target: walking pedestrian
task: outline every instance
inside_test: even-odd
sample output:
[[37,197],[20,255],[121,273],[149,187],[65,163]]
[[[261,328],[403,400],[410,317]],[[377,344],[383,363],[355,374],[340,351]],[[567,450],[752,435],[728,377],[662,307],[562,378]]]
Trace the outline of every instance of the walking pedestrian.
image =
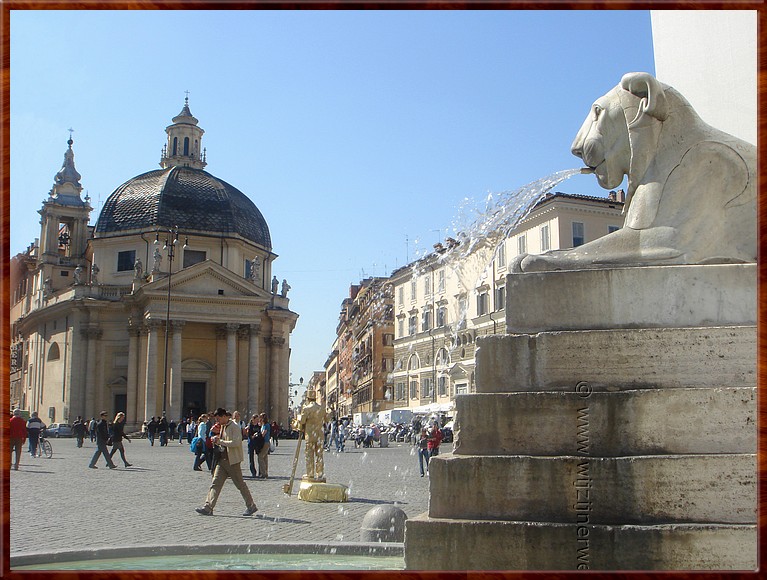
[[171,419],[171,420],[168,424],[169,441],[173,441],[175,439],[176,431],[177,426],[175,420]]
[[[428,476],[428,467],[430,455],[428,448],[429,437],[427,428],[422,428],[420,434],[418,441],[418,452],[420,472],[420,476],[423,477],[425,472]],[[425,465],[425,471],[424,468],[424,463]]]
[[273,442],[274,440],[275,448],[279,443],[280,429],[279,425],[276,420],[273,420],[271,424],[271,437]]
[[343,422],[339,422],[338,427],[336,445],[336,452],[344,452],[345,446],[346,432],[346,428]]
[[10,440],[11,454],[15,453],[15,463],[12,459],[13,470],[18,470],[22,448],[27,436],[27,431],[26,422],[22,416],[20,409],[14,409],[10,422],[10,431],[9,436]]
[[246,505],[246,510],[242,515],[251,517],[258,509],[242,476],[241,463],[243,459],[242,438],[242,430],[239,424],[235,423],[224,408],[218,408],[214,414],[220,427],[220,434],[213,437],[212,442],[219,450],[220,455],[213,475],[213,479],[204,506],[195,510],[202,515],[212,515],[218,498],[226,479],[231,478],[234,484],[241,494]]
[[256,479],[257,475],[256,463],[257,459],[254,458],[261,450],[264,444],[263,437],[261,431],[261,427],[259,423],[259,417],[257,414],[253,414],[246,430],[247,434],[248,446],[249,465],[251,476]]
[[88,467],[93,469],[97,468],[96,463],[100,455],[103,455],[110,469],[114,469],[117,467],[112,461],[107,448],[107,440],[109,437],[109,429],[106,410],[100,413],[100,419],[97,423],[95,429],[97,449],[92,458]]
[[432,426],[429,432],[428,447],[430,457],[433,457],[439,454],[439,447],[443,437],[441,430],[438,425],[437,421],[433,421]]
[[27,435],[29,439],[29,446],[28,450],[31,456],[37,456],[37,451],[40,434],[47,427],[38,416],[38,412],[34,411],[26,424],[27,431]]
[[73,432],[76,438],[77,443],[77,447],[80,448],[83,446],[84,439],[87,429],[87,427],[81,416],[78,416],[73,425]]
[[168,423],[164,412],[161,418],[158,423],[157,431],[159,434],[160,446],[166,446],[168,441]]
[[147,435],[151,446],[155,445],[154,444],[154,440],[159,426],[159,423],[153,415],[150,420],[147,426]]
[[179,421],[177,426],[178,434],[178,438],[179,444],[182,444],[186,438],[186,431],[187,423],[186,419],[182,417]]
[[132,465],[126,460],[123,444],[122,442],[123,438],[130,441],[128,435],[124,433],[125,423],[125,414],[122,412],[118,412],[114,420],[112,427],[112,449],[110,453],[110,460],[118,449],[122,460],[126,468]]
[[260,429],[263,440],[263,445],[261,449],[257,454],[258,460],[258,473],[257,477],[261,479],[268,479],[268,457],[270,450],[270,424],[266,413],[262,412],[259,417],[260,421]]
[[93,442],[96,440],[96,427],[97,423],[96,418],[92,417],[88,425],[88,430],[90,437],[90,441]]
[[196,454],[193,469],[198,471],[202,471],[201,464],[205,460],[210,470],[210,459],[208,458],[207,447],[208,436],[206,420],[208,416],[204,414],[200,416],[200,421],[197,430],[197,434],[190,444],[191,447]]
[[188,443],[191,444],[191,442],[196,433],[198,426],[194,419],[190,419],[187,425],[187,432],[186,434]]

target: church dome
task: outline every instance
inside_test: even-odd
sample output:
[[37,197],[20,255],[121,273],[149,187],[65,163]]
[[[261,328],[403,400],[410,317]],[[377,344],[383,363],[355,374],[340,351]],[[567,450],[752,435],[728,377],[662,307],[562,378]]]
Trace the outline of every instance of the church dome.
[[96,237],[129,230],[178,227],[184,232],[205,232],[228,236],[237,235],[271,250],[271,239],[267,223],[256,205],[243,193],[231,185],[201,169],[186,166],[174,165],[142,174],[129,180],[115,190],[106,201],[95,226]]

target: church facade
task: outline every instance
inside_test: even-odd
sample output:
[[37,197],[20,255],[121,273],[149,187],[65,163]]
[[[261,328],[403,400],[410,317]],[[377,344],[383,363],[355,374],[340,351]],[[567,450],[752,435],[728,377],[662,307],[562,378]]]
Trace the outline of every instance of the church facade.
[[71,422],[78,416],[97,416],[100,410],[125,412],[130,427],[165,413],[169,420],[196,415],[220,406],[246,414],[265,411],[271,419],[287,424],[290,336],[299,316],[289,309],[288,285],[271,274],[275,258],[267,222],[253,202],[235,187],[205,171],[206,152],[202,145],[203,131],[190,111],[187,102],[168,128],[159,168],[135,177],[118,187],[107,199],[95,225],[89,225],[92,208],[81,187],[70,138],[63,165],[41,210],[41,237],[11,261],[11,406],[38,412],[46,422]]

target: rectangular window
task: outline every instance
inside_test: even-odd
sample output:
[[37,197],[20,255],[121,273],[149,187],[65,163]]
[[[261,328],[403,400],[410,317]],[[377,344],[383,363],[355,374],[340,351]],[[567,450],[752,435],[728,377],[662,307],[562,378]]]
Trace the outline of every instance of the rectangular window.
[[404,304],[404,286],[400,286],[398,289],[398,301],[400,305]]
[[550,232],[549,225],[547,224],[542,226],[540,231],[541,241],[541,252],[549,251],[550,247]]
[[415,301],[416,300],[417,292],[417,282],[415,278],[414,277],[411,281],[411,301]]
[[409,325],[408,332],[409,330],[409,335],[415,335],[417,331],[417,317],[413,314],[409,319]]
[[436,322],[436,326],[439,328],[446,326],[447,322],[447,311],[446,307],[442,306],[437,309]]
[[438,379],[439,396],[443,397],[447,395],[447,377],[441,375]]
[[206,260],[206,252],[204,251],[186,249],[184,250],[183,265],[184,268],[188,267],[197,263],[202,262]]
[[135,250],[128,251],[124,251],[118,252],[117,267],[117,272],[124,271],[128,271],[133,270],[135,262]]
[[488,313],[488,295],[487,291],[482,291],[477,296],[477,316],[481,316]]
[[424,278],[424,292],[426,296],[432,295],[431,294],[431,280],[430,278],[427,274]]
[[438,273],[438,287],[437,291],[440,292],[445,292],[445,271],[441,269]]
[[585,240],[584,223],[580,222],[572,222],[572,226],[573,248],[584,244]]
[[506,268],[505,242],[504,240],[498,248],[496,256],[496,268],[501,269]]
[[406,382],[398,382],[395,386],[395,395],[396,399],[401,401],[406,399]]
[[404,318],[400,318],[399,320],[398,318],[398,336],[401,337],[405,336],[404,323],[405,322]]
[[421,398],[433,398],[433,379],[430,377],[422,377],[421,394]]
[[495,311],[505,310],[506,297],[505,292],[505,286],[502,286],[495,289]]
[[410,381],[410,398],[415,400],[418,396],[418,382],[414,380]]
[[527,250],[526,247],[526,235],[520,235],[517,239],[517,247],[518,253],[519,255],[524,254],[525,254]]
[[394,341],[394,335],[389,333],[385,333],[383,336],[383,345],[385,346],[389,346],[393,345]]
[[468,305],[466,297],[459,297],[459,318],[462,319],[466,318],[468,315]]
[[421,328],[422,332],[430,330],[431,326],[431,311],[427,309],[422,312],[422,324]]

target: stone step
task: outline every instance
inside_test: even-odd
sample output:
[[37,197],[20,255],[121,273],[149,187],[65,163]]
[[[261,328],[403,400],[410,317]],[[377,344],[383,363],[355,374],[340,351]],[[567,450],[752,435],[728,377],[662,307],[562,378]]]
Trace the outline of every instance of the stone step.
[[[722,570],[754,570],[757,566],[757,530],[755,525],[681,524],[645,526],[626,525],[616,526],[572,522],[564,523],[517,521],[475,521],[433,518],[423,514],[407,520],[405,535],[405,565],[408,570]],[[434,558],[434,549],[438,545],[440,557]]]
[[736,388],[695,388],[630,390],[617,392],[528,392],[456,395],[455,441],[453,453],[462,455],[571,455],[612,456],[666,454],[756,453],[756,387],[740,387]]
[[507,333],[534,333],[551,330],[591,330],[595,329],[756,325],[757,308],[757,264],[712,264],[590,269],[586,270],[514,274],[507,276],[506,293]]
[[586,383],[592,391],[626,390],[643,388],[726,387],[756,387],[757,326],[729,326],[722,327],[635,329],[546,332],[533,335],[523,334],[485,336],[477,339],[476,364],[476,391],[482,393],[559,390],[574,391],[578,383]]
[[587,514],[592,523],[610,524],[711,523],[756,524],[756,454],[666,455],[623,457],[565,456],[558,457],[510,456],[462,456],[448,453],[434,457],[430,462],[430,493],[429,516],[439,518],[517,520],[566,523],[575,521],[579,514]]

